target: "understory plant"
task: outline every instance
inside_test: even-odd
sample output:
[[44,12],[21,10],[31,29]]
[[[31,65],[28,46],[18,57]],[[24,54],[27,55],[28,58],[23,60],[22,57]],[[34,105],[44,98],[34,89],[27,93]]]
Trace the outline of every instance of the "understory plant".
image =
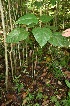
[[23,103],[21,103],[26,105],[24,106],[34,106],[32,105],[36,106],[40,106],[43,98],[45,97],[43,96],[42,92],[39,91],[29,92],[29,90],[27,96],[23,99]]
[[[49,43],[50,47],[54,46],[54,47],[69,47],[70,44],[70,42],[69,42],[69,37],[68,38],[66,38],[63,36],[62,35],[61,32],[57,31],[57,28],[53,26],[50,25],[49,27],[48,23],[50,24],[51,21],[52,21],[53,17],[52,15],[50,16],[50,15],[45,15],[45,14],[43,14],[41,16],[37,16],[35,14],[32,13],[32,14],[31,13],[28,13],[20,17],[15,23],[17,27],[15,28],[7,35],[6,41],[7,43],[18,44],[18,43],[22,42],[24,47],[25,47],[24,49],[26,49],[26,63],[27,63],[28,59],[27,59],[28,58],[27,55],[28,55],[28,52],[27,52],[27,47],[30,48],[32,50],[32,55],[30,55],[32,60],[31,60],[31,64],[32,62],[35,62],[32,64],[32,67],[33,67],[33,64],[37,63],[38,61],[41,61],[41,59],[38,58],[38,53],[39,53],[39,50],[41,51],[41,49],[43,50],[42,48],[45,47],[45,45]],[[34,77],[34,69],[32,68],[32,77]],[[31,43],[31,47],[28,47],[28,45],[27,44],[30,44]],[[49,64],[49,61],[50,61],[48,57],[47,60]],[[39,22],[41,22],[41,26],[40,26]],[[22,63],[21,63],[21,61],[20,61],[20,67]],[[19,60],[20,60],[20,56],[19,56]],[[35,52],[35,49],[36,49],[36,52]],[[24,41],[24,43],[22,41]],[[31,43],[32,41],[33,43]],[[18,47],[20,46],[18,45]],[[34,40],[34,43],[33,40]],[[31,39],[32,38],[32,40]],[[26,45],[26,47],[25,46]],[[21,49],[19,48],[19,49]],[[39,49],[39,48],[41,48]],[[22,53],[22,54],[24,54]],[[24,56],[25,57],[25,55]],[[23,60],[23,61],[25,61]],[[47,24],[47,25],[46,25]],[[19,26],[20,26],[20,27]],[[54,28],[53,27],[54,27]],[[55,29],[56,29],[56,30]],[[32,47],[32,48],[31,48]],[[48,48],[48,47],[47,47]],[[19,53],[20,54],[20,53]],[[34,56],[35,55],[35,56]],[[16,63],[15,63],[16,64]]]
[[24,84],[20,82],[19,78],[20,78],[21,75],[17,76],[19,77],[15,76],[13,80],[15,86],[14,87],[14,88],[17,93],[21,93],[19,92],[24,88]]
[[[52,96],[51,99],[51,100],[55,105],[56,106],[69,106],[70,104],[70,92],[69,90],[67,97],[66,98],[59,101],[56,96]],[[70,82],[67,80],[65,80],[65,82],[68,88],[70,89]]]
[[[46,25],[42,27],[39,27],[39,20],[42,21],[42,25],[44,22],[44,24],[50,22],[53,18],[53,16],[48,16],[43,14],[42,16],[37,17],[33,14],[28,13],[25,15],[20,17],[15,23],[15,24],[20,24],[18,25],[17,26],[17,28],[15,28],[8,34],[7,39],[6,38],[7,43],[17,43],[28,38],[28,36],[30,36],[32,34],[37,42],[38,42],[41,48],[48,42],[54,46],[64,47],[66,47],[64,46],[69,47],[69,39],[64,37],[63,37],[61,33],[57,31],[54,31],[50,25],[50,28],[48,24],[46,27]],[[18,27],[20,25],[24,25],[22,27]],[[27,31],[26,29],[27,26]]]
[[[70,44],[69,39],[70,38],[64,38],[66,37],[62,36],[61,32],[60,32],[56,30],[54,30],[56,27],[53,29],[54,25],[52,28],[51,24],[49,27],[48,23],[50,23],[50,22],[53,18],[53,16],[49,16],[48,14],[48,16],[43,14],[42,16],[37,16],[34,14],[26,13],[28,14],[24,14],[26,15],[20,17],[20,18],[14,23],[18,26],[12,30],[7,36],[6,41],[8,43],[14,43],[12,44],[18,43],[24,41],[25,41],[25,42],[24,46],[27,42],[28,40],[29,42],[30,37],[34,37],[32,38],[36,41],[30,45],[34,45],[35,48],[38,48],[40,45],[40,48],[42,48],[47,44],[45,43],[49,43],[52,48],[52,46],[57,47],[69,47]],[[54,67],[54,72],[55,75],[58,79],[61,75],[62,78],[62,73],[60,69],[57,69],[60,67]],[[20,85],[17,77],[16,77],[14,81],[15,81],[16,87],[18,90],[19,93],[20,91],[20,90],[23,86],[23,85],[21,82]],[[29,93],[28,98],[27,96],[27,101],[32,104],[31,100],[34,99],[34,95],[36,94],[33,94],[33,95]],[[40,93],[38,93],[38,95],[36,97],[37,100],[39,98],[40,99],[42,98],[42,94]],[[54,101],[56,106],[60,106],[60,103],[56,100]],[[41,22],[41,27],[39,24],[40,20]],[[35,51],[38,52],[38,51],[39,50]],[[46,25],[47,23],[47,27]],[[20,28],[19,26],[20,24]],[[54,66],[54,62],[53,65]],[[38,105],[37,103],[36,105]],[[34,51],[33,52],[34,54]]]
[[69,106],[70,104],[70,97],[68,95],[66,99],[62,100],[58,100],[56,96],[52,96],[51,98],[51,102],[55,104],[55,106]]

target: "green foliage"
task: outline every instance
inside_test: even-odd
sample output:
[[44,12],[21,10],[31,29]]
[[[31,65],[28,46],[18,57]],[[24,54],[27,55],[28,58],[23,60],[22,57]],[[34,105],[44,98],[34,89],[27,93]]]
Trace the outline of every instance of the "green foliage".
[[69,46],[69,44],[68,39],[63,37],[60,32],[54,32],[52,36],[49,41],[49,43],[53,45],[54,46],[64,47],[65,46]]
[[61,106],[59,102],[56,97],[57,96],[52,96],[51,99],[52,102],[55,103],[55,106]]
[[37,103],[35,104],[33,105],[35,106],[41,106]]
[[[69,46],[69,42],[68,39],[62,36],[61,33],[57,32],[54,32],[53,35],[51,30],[55,31],[54,30],[53,28],[52,30],[50,25],[50,30],[48,24],[46,29],[46,27],[40,28],[42,27],[37,27],[33,26],[38,23],[38,21],[37,17],[33,14],[27,14],[19,18],[16,22],[16,24],[23,24],[28,25],[29,28],[33,27],[35,28],[31,29],[32,32],[36,40],[39,44],[41,47],[42,48],[47,42],[47,41],[54,46],[65,47],[65,46],[68,47]],[[20,41],[25,40],[28,36],[29,30],[28,32],[22,28],[16,28],[10,32],[7,37],[7,43],[18,43]],[[48,22],[54,17],[50,16],[42,15],[40,18],[41,21],[45,23],[46,22]]]
[[27,104],[26,106],[29,106],[27,105],[32,106],[40,106],[40,103],[39,105],[38,100],[42,100],[44,98],[47,98],[47,96],[45,97],[43,96],[42,92],[39,91],[35,92],[37,91],[31,92],[28,91],[28,95],[26,97],[23,101],[26,100],[27,101],[26,105]]
[[7,43],[18,43],[18,42],[23,40],[27,38],[28,37],[28,33],[25,29],[21,28],[16,28],[12,30],[8,35],[6,39]]
[[52,96],[51,99],[52,103],[55,103],[55,106],[69,106],[70,104],[70,98],[69,97],[66,99],[59,101],[61,102],[58,101],[56,96]]
[[24,100],[23,99],[23,103],[26,99],[27,102],[27,105],[25,106],[32,106],[34,103],[31,102],[35,99],[34,97],[34,93],[28,92],[28,94]]
[[0,75],[0,80],[4,79],[5,77],[3,73],[1,74]]
[[68,93],[69,99],[70,97],[70,90]]
[[[50,62],[50,69],[53,74],[55,78],[59,79],[63,77],[63,74],[60,68],[61,66],[60,67],[60,62],[58,60],[54,60],[51,64]],[[56,55],[56,54],[55,53],[55,55]]]
[[56,102],[57,100],[56,96],[52,96],[51,99],[52,102]]
[[13,81],[15,84],[15,90],[19,91],[18,92],[19,94],[21,90],[24,86],[23,83],[21,83],[19,79],[21,75],[20,74],[17,78],[15,75],[15,79],[14,77]]
[[68,64],[69,58],[68,56],[63,56],[65,57],[60,58],[60,62],[61,66],[66,67],[68,68]]
[[53,86],[49,83],[45,85],[48,87]]
[[62,100],[62,106],[69,106],[70,104],[70,98],[68,99]]
[[33,14],[27,14],[19,18],[16,22],[16,24],[22,24],[29,25],[33,23],[37,24],[38,22],[38,21],[37,17]]
[[46,25],[46,27],[47,27],[53,31],[54,32],[56,32],[58,29],[58,27]]
[[51,4],[54,5],[56,4],[56,1],[59,2],[61,0],[54,0],[50,0]]
[[65,80],[65,82],[68,88],[69,87],[70,89],[70,82],[67,80]]
[[15,87],[16,90],[17,88],[18,92],[19,94],[21,90],[24,86],[23,83],[17,83]]
[[[28,29],[28,33],[24,28],[16,28],[9,33],[7,37],[7,43],[18,43],[19,41],[26,40],[24,43],[24,62],[26,59],[25,54],[26,50],[25,45],[26,47],[25,42],[27,42],[27,48],[29,53],[30,48],[31,49],[33,53],[32,56],[32,62],[35,62],[36,60],[36,55],[37,57],[37,62],[39,62],[38,59],[43,60],[39,58],[38,57],[42,56],[46,53],[41,51],[45,49],[40,49],[47,43],[48,43],[53,50],[53,45],[54,46],[63,47],[68,47],[70,45],[70,41],[69,38],[62,37],[61,33],[55,31],[59,30],[57,31],[63,30],[64,27],[65,29],[69,27],[69,8],[70,5],[68,4],[70,3],[69,0],[65,1],[67,0],[62,1],[64,0],[39,0],[41,1],[33,0],[22,0],[22,2],[19,1],[21,0],[11,0],[10,3],[12,7],[10,13],[13,13],[11,14],[12,22],[13,25],[14,19],[17,19],[17,17],[20,17],[16,22],[16,24],[24,24],[19,26],[24,27],[28,26],[26,27],[30,28]],[[47,64],[51,63],[53,68],[52,68],[54,75],[54,77],[59,78],[61,78],[63,75],[60,69],[60,67],[64,66],[66,67],[68,63],[67,59],[59,55],[60,51],[59,50],[59,54],[57,51],[57,47],[54,53],[54,51],[51,53],[50,52],[52,59],[51,57],[51,61],[48,61],[49,58],[50,60],[49,55],[47,59]],[[27,97],[28,99],[28,103],[31,103],[29,102],[30,100],[32,105],[28,105],[30,106],[39,106],[39,104],[37,103],[34,105],[32,103],[33,100],[35,103],[34,99],[38,100],[39,98],[40,100],[44,98],[42,93],[40,92],[36,92],[36,91],[33,93],[28,93]],[[10,22],[8,17],[8,10],[7,5],[9,8],[8,0],[3,1],[4,7],[4,9],[6,14],[4,20],[5,18],[5,22],[7,26],[8,23],[9,25],[8,27],[6,26],[6,29],[9,28],[9,27],[11,23],[8,22]],[[24,86],[23,83],[20,82],[19,79],[20,76],[13,78],[13,81],[15,85],[15,89],[19,89],[18,90],[19,93]],[[69,106],[70,104],[70,98],[66,98],[68,99],[63,100],[61,106]],[[55,96],[54,95],[51,99],[51,101],[55,103],[55,106],[60,106],[59,102]],[[44,15],[40,16],[40,12],[39,8],[42,7],[42,14],[53,14],[50,16]],[[67,80],[65,80],[65,82],[68,88],[70,88],[70,82]],[[4,51],[1,46],[0,45],[1,55],[4,52]],[[41,22],[42,28],[38,27],[39,25],[39,20],[41,20]],[[25,15],[21,17],[20,16],[20,14],[24,14],[27,12],[25,11],[30,12]],[[55,6],[51,6],[50,4],[54,5],[60,1],[60,3]],[[2,76],[4,75],[0,75],[0,79],[6,78]],[[33,7],[30,6],[30,2],[34,3],[33,4]],[[33,14],[32,13],[32,12],[39,16],[38,18]],[[51,87],[53,87],[49,84],[46,84],[46,86]],[[41,48],[36,46],[38,46],[37,41],[41,47]],[[70,97],[70,92],[68,92],[68,96]],[[57,23],[57,27],[53,27],[56,26],[56,22]],[[31,10],[29,10],[29,5],[30,7]],[[48,49],[47,51],[47,52],[51,50]],[[27,38],[29,35],[29,39],[27,39]],[[32,41],[32,42],[29,40],[30,38]],[[47,48],[50,48],[48,46],[47,44]],[[30,67],[28,68],[27,66],[27,69],[30,69]],[[6,3],[5,5],[4,2],[4,1],[5,1]],[[30,37],[33,36],[32,38],[32,40]],[[22,5],[24,5],[24,9],[23,7]],[[21,53],[21,57],[22,59],[22,55]],[[28,44],[32,44],[30,45],[28,45]],[[24,70],[25,72],[27,71],[25,70]],[[6,6],[6,11],[5,9]],[[14,15],[16,14],[17,16]],[[9,31],[8,29],[7,32]],[[37,42],[34,41],[36,40]],[[54,16],[54,20],[53,18]],[[6,21],[7,19],[7,23]],[[0,42],[1,44],[1,40]],[[34,46],[35,44],[35,48]],[[1,51],[3,50],[3,52]],[[28,56],[27,58],[29,58]],[[33,32],[33,35],[32,34]],[[43,55],[42,54],[43,52]]]
[[42,27],[44,28],[36,27],[38,28],[34,28],[32,31],[34,36],[36,40],[39,44],[42,48],[44,45],[45,45],[52,35],[52,33],[50,29],[48,28]]
[[43,16],[40,16],[40,20],[44,23],[46,23],[52,20],[54,18],[51,16],[45,15],[41,15]]
[[[70,90],[68,93],[68,96],[65,98],[67,99],[61,100],[61,106],[69,106],[70,104]],[[69,83],[67,80],[66,83]]]
[[57,68],[53,70],[53,73],[56,78],[61,79],[59,78],[63,77],[62,71],[59,69]]
[[50,0],[51,4],[54,5],[56,4],[56,0]]
[[34,98],[34,94],[28,93],[28,100],[33,100]]
[[43,94],[40,92],[38,92],[36,98],[37,99],[42,99],[43,98]]
[[42,1],[38,2],[40,1],[36,1],[32,4],[38,8],[40,8],[43,4],[43,2]]

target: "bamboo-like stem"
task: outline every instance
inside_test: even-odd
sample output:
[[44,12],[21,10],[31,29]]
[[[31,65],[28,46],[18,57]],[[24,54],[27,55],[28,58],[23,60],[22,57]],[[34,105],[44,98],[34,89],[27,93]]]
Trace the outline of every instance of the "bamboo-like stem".
[[27,49],[28,51],[27,45],[27,41],[26,43],[26,64],[28,64],[28,60]]
[[[26,64],[28,64],[28,52],[27,41],[26,44]],[[28,31],[28,27],[26,27],[26,31]]]
[[[40,8],[40,16],[42,16],[42,5]],[[42,26],[42,22],[40,20],[39,26],[40,24],[40,28]],[[36,54],[36,62],[38,62],[38,56]],[[38,46],[37,48],[37,53],[38,51]],[[40,0],[39,0],[40,2],[42,1]]]
[[24,63],[24,43],[23,45],[22,53],[23,55],[23,65]]
[[63,17],[63,26],[62,24],[64,30],[65,27],[65,23],[64,16]]
[[53,25],[57,27],[57,25],[58,21],[57,23],[58,19],[57,19],[59,7],[58,2],[56,2],[56,9],[54,13],[55,13],[55,22],[54,20],[55,24]]
[[[13,47],[11,42],[11,46],[10,57],[11,66],[12,74],[12,78],[13,76],[13,67],[12,54],[13,52],[12,51]],[[11,31],[13,29],[12,22],[11,14],[10,11],[11,9],[10,4],[10,0],[8,0],[9,11],[9,15],[10,21]]]
[[14,63],[15,73],[16,75],[16,58],[17,60],[16,51],[15,49],[13,52]]
[[16,14],[15,10],[13,5],[13,10],[14,14],[13,12],[14,20],[16,20],[16,16],[17,12]]
[[[26,43],[26,64],[28,64],[28,58],[27,49],[28,51],[27,45],[27,41]],[[26,14],[28,11],[28,4],[26,7]],[[26,25],[26,31],[28,31],[28,27]]]
[[33,49],[32,60],[32,77],[34,80],[34,63],[33,59],[34,51]]
[[[35,75],[33,74],[35,74],[34,72],[35,70],[34,69],[35,65],[34,67],[35,64],[33,58],[35,52],[34,51],[33,49],[32,58],[32,73],[31,74],[33,75],[31,75],[34,80]],[[34,15],[34,5],[32,11],[33,13]],[[33,2],[33,0],[32,0],[32,4]],[[34,47],[35,49],[35,44]]]
[[[40,16],[42,16],[42,7],[40,7]],[[39,24],[40,24],[40,28],[42,23],[41,20]]]
[[20,68],[21,66],[21,61],[20,50],[20,43],[18,43],[18,50],[19,56]]
[[[34,5],[33,5],[33,8],[32,11],[34,15]],[[34,0],[31,1],[32,3],[33,4],[33,1]]]
[[[13,53],[14,65],[15,74],[16,74],[17,64],[17,57],[18,59],[17,55],[18,49],[17,51],[18,47],[19,46],[15,45],[16,48],[14,48]],[[15,8],[14,5],[12,9],[13,11],[13,17],[14,15],[13,20],[16,20],[16,18],[18,11],[18,0],[16,6],[17,8],[15,12]],[[15,27],[17,27],[16,24]]]
[[45,5],[46,14],[49,15],[49,5],[48,1],[46,7]]
[[6,36],[5,23],[4,19],[3,8],[1,0],[0,1],[0,8],[2,21],[3,30],[4,40],[5,52],[5,59],[6,71],[5,81],[6,85],[6,91],[8,88],[8,70],[9,72],[8,67],[8,60],[7,49]]
[[13,29],[12,22],[11,14],[10,11],[11,9],[10,4],[10,0],[8,0],[9,11],[9,15],[10,21],[11,31]]

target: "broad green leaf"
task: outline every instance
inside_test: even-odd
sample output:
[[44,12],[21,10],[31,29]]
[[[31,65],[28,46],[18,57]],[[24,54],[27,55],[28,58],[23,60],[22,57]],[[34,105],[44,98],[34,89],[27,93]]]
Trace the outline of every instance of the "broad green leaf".
[[6,42],[9,43],[18,43],[18,42],[23,40],[27,38],[28,34],[28,33],[25,29],[21,28],[16,28],[12,30],[8,35],[6,39]]
[[67,80],[65,80],[65,82],[68,88],[69,87],[70,89],[70,82]]
[[62,36],[61,33],[57,32],[56,32],[54,33],[53,34],[53,35],[49,40],[48,42],[54,46],[64,47],[68,47],[69,45],[68,39]]
[[22,24],[29,25],[33,23],[37,24],[38,22],[38,21],[37,17],[33,14],[27,14],[19,18],[16,22],[16,24]]
[[36,40],[39,44],[42,48],[47,42],[50,38],[52,34],[51,30],[48,28],[42,27],[44,28],[36,27],[38,28],[34,28],[32,31],[33,34]]
[[43,23],[48,22],[54,18],[51,16],[46,15],[42,15],[40,18],[40,19]]

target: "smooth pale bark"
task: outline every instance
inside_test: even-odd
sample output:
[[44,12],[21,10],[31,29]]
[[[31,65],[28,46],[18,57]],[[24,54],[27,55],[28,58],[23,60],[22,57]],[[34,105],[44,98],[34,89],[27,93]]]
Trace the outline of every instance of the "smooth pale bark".
[[[13,69],[14,71],[13,67],[13,63],[12,56],[13,50],[12,52],[13,47],[11,42],[11,51],[9,52],[10,56],[11,67],[12,75],[12,79],[13,77]],[[10,21],[11,31],[13,29],[12,22],[11,14],[10,11],[11,9],[10,4],[10,0],[8,0],[9,13],[9,17]]]
[[4,40],[5,52],[5,59],[6,71],[5,81],[6,85],[6,91],[8,87],[8,63],[7,52],[7,48],[6,37],[5,24],[3,11],[3,8],[1,0],[0,1],[0,8],[1,14],[2,24],[3,30]]

